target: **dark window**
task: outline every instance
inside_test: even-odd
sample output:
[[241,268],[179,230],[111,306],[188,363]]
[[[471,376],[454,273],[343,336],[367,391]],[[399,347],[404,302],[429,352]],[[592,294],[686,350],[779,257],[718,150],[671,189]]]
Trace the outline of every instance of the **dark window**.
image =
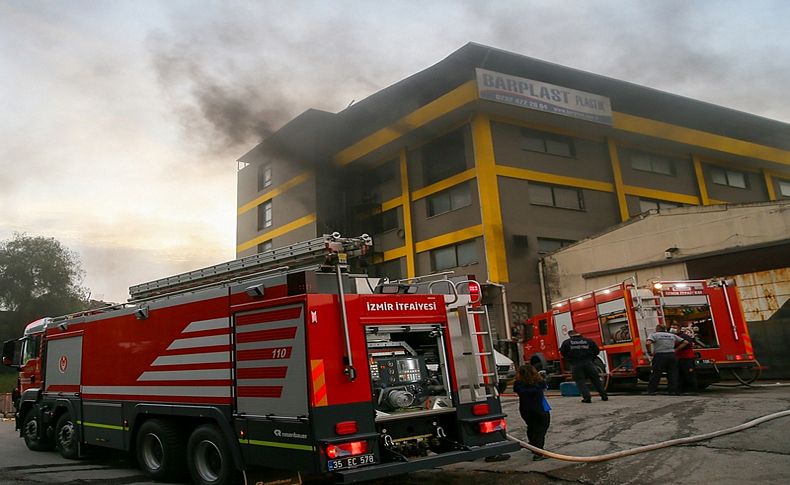
[[258,206],[258,230],[270,227],[272,224],[272,201],[270,200]]
[[422,160],[424,172],[425,186],[447,178],[458,173],[462,172],[467,169],[464,136],[463,130],[459,129],[427,144],[422,147]]
[[397,280],[402,278],[401,266],[401,262],[400,258],[380,263],[375,266],[375,273],[378,277],[383,278],[387,278],[390,280]]
[[398,167],[398,160],[394,159],[384,163],[373,169],[373,174],[377,183],[381,184],[395,180],[396,180],[399,172]]
[[377,229],[376,233],[382,233],[399,227],[398,208],[394,208],[387,211],[380,213],[377,218],[378,221],[376,229]]
[[528,235],[513,234],[513,244],[516,249],[528,249]]
[[463,207],[471,205],[471,197],[470,188],[468,183],[463,183],[452,188],[433,195],[427,198],[428,216],[429,217],[448,212]]
[[580,210],[584,210],[583,198],[581,190],[573,188],[529,183],[529,195],[530,203],[536,205],[541,205]]
[[539,332],[540,335],[547,335],[548,333],[548,320],[544,318],[538,320]]
[[433,270],[441,270],[478,263],[477,250],[477,246],[475,240],[461,243],[436,249],[431,251],[431,257]]
[[642,153],[632,153],[630,157],[632,169],[660,174],[673,176],[676,174],[674,161],[672,159],[658,155]]
[[743,172],[727,169],[715,167],[710,167],[711,180],[716,184],[739,188],[746,188],[748,187],[746,174]]
[[265,163],[258,166],[258,191],[262,190],[268,187],[272,184],[272,163]]
[[646,212],[650,210],[657,210],[674,208],[681,207],[682,204],[670,202],[647,199],[643,199],[639,198],[640,208],[640,212]]
[[548,238],[541,238],[537,238],[538,246],[538,253],[546,253],[551,252],[574,243],[575,241],[571,240]]
[[777,182],[779,189],[779,195],[782,197],[790,197],[790,182],[786,181],[777,181]]
[[272,249],[273,245],[272,240],[268,240],[261,243],[257,246],[258,251],[257,252],[259,253],[267,251]]
[[532,130],[522,129],[522,150],[532,151],[567,157],[575,157],[575,149],[572,138],[560,135]]

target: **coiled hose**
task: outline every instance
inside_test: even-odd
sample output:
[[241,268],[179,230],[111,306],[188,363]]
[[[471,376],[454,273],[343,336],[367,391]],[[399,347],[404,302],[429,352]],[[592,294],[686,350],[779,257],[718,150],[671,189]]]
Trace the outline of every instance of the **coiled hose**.
[[565,455],[541,449],[531,445],[509,434],[506,436],[511,440],[517,442],[523,447],[533,452],[547,457],[565,461],[578,462],[597,462],[606,461],[664,448],[672,446],[697,442],[706,440],[751,428],[765,422],[787,416],[790,416],[790,410],[786,410],[767,415],[747,422],[737,426],[709,433],[693,436],[665,441],[653,444],[607,454],[586,457]]

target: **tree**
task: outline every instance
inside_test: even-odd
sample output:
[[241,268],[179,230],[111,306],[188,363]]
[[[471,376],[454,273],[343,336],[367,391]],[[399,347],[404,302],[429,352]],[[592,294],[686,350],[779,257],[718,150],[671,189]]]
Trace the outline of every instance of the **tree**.
[[44,316],[57,316],[85,308],[88,292],[82,285],[84,274],[78,256],[53,238],[31,236],[24,234],[15,233],[12,238],[0,242],[0,310],[14,312],[17,321],[28,323]]

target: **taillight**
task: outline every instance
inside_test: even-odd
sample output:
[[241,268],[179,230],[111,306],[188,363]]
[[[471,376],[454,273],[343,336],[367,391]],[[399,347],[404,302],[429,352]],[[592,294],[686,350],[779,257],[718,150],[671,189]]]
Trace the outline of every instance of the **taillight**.
[[480,404],[475,404],[472,408],[472,414],[476,416],[480,416],[484,415],[489,414],[490,410],[489,405],[486,403],[482,403]]
[[639,358],[641,359],[638,359],[638,364],[641,365],[648,365],[649,363],[648,359],[643,358]]
[[368,449],[367,441],[354,441],[356,442],[351,442],[339,444],[335,444],[327,445],[326,450],[326,454],[328,458],[333,459],[362,454],[367,453]]
[[356,421],[346,421],[340,422],[335,424],[335,430],[336,434],[341,435],[348,435],[357,433],[358,429]]
[[504,419],[498,419],[491,421],[484,421],[479,423],[479,429],[480,433],[485,434],[493,433],[493,432],[506,430],[506,423]]
[[738,361],[743,360],[744,356],[740,354],[736,354],[738,355],[735,355],[735,360]]

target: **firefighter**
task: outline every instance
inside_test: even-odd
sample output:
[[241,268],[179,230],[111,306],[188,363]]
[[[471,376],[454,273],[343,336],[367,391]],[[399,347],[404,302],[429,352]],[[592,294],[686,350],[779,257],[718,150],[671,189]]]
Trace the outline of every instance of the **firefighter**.
[[579,391],[583,398],[582,402],[587,403],[591,403],[591,396],[585,381],[589,378],[595,388],[603,401],[608,401],[608,396],[602,385],[598,371],[593,362],[597,357],[599,353],[599,349],[595,342],[580,335],[578,331],[572,329],[568,331],[569,338],[563,342],[560,348],[560,353],[572,367],[572,375]]
[[675,349],[675,353],[678,360],[679,388],[680,392],[687,393],[696,393],[698,389],[695,366],[694,338],[688,333],[692,330],[687,327],[681,328],[680,324],[674,323],[670,325],[670,332],[679,336],[685,341]]
[[677,386],[678,370],[678,363],[674,348],[685,342],[682,338],[675,334],[668,332],[664,325],[660,324],[656,326],[656,331],[648,336],[646,343],[648,355],[652,358],[651,367],[651,373],[648,385],[647,394],[652,395],[656,394],[659,381],[661,377],[662,373],[666,372],[668,381],[668,392],[672,395],[679,395]]

